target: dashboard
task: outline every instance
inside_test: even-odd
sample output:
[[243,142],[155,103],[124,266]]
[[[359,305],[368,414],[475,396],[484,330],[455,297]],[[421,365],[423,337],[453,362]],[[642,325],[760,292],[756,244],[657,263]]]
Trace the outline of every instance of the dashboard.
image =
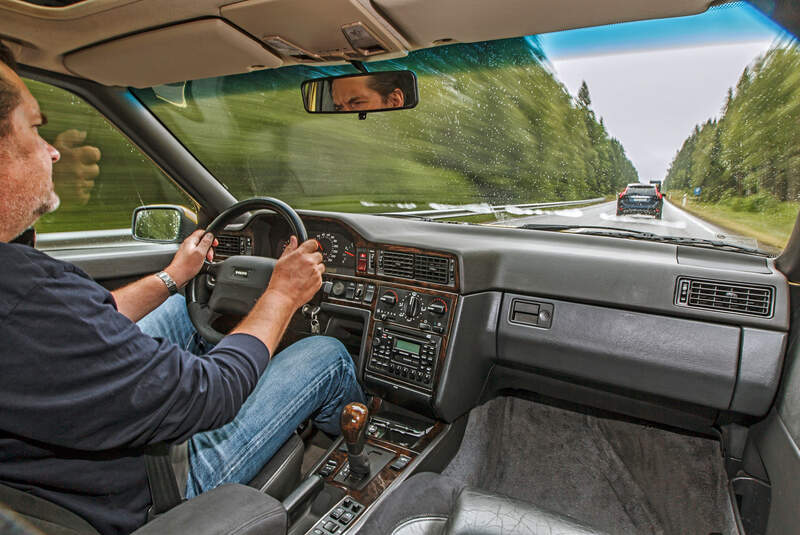
[[[327,268],[320,297],[323,332],[344,341],[357,365],[359,377],[367,390],[406,408],[450,422],[494,394],[511,389],[562,399],[688,428],[705,426],[723,414],[762,415],[770,406],[779,381],[788,328],[788,284],[769,259],[707,249],[611,238],[460,225],[435,224],[367,215],[300,212],[310,236],[319,241]],[[235,253],[278,257],[291,234],[288,225],[274,214],[261,213],[219,235],[218,259]],[[297,314],[286,343],[310,334],[307,319]],[[753,301],[758,307],[736,305],[739,297]]]

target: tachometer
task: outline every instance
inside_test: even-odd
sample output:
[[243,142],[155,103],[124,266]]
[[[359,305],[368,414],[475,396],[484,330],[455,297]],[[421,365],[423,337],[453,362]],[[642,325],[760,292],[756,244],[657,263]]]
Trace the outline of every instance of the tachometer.
[[327,264],[335,264],[340,253],[340,247],[339,242],[335,234],[329,232],[317,233],[314,237],[318,242],[320,246],[320,251],[323,256],[323,262]]

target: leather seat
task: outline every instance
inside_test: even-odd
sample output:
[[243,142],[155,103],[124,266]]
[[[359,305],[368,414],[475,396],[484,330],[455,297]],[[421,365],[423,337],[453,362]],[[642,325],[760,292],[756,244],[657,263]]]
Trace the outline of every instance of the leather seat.
[[[187,515],[198,518],[197,525],[216,533],[227,533],[227,527],[211,521],[206,516],[219,515],[225,508],[234,509],[225,502],[237,499],[252,502],[253,511],[263,507],[273,517],[271,521],[275,521],[280,504],[299,484],[304,450],[303,440],[294,432],[289,439],[247,485],[256,491],[241,485],[228,485],[224,491],[213,490],[203,494],[175,508],[181,510],[164,514],[168,519],[156,519],[134,533],[158,533],[152,529],[161,529],[173,522],[184,522]],[[25,522],[49,535],[98,535],[97,531],[84,519],[60,506],[28,493],[0,484],[0,504],[4,504]],[[227,515],[227,520],[235,522],[242,518],[249,520],[250,510],[244,508],[237,513]],[[195,531],[189,530],[185,532],[201,533],[199,526]],[[250,533],[249,529],[237,533]],[[272,531],[277,534],[285,531],[285,525],[283,531]],[[282,522],[286,524],[285,511]],[[169,529],[161,533],[173,533]],[[259,527],[260,521],[253,524]]]
[[359,531],[358,535],[554,535],[604,535],[602,531],[583,524],[569,517],[539,508],[535,505],[467,486],[455,480],[437,474],[423,473],[411,477],[384,500]]

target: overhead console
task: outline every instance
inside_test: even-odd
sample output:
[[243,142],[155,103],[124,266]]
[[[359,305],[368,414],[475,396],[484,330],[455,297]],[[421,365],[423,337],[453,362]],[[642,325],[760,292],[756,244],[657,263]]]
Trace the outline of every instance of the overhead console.
[[404,53],[408,45],[404,38],[385,21],[369,3],[355,0],[328,0],[321,2],[314,0],[247,0],[223,6],[220,10],[223,17],[259,39],[284,58],[285,63],[316,63],[349,59],[359,60],[392,53]]

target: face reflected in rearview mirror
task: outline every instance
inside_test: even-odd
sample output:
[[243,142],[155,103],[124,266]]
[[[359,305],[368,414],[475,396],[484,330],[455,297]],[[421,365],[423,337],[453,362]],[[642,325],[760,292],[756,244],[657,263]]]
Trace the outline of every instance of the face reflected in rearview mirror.
[[419,101],[416,75],[411,71],[385,71],[380,72],[341,76],[307,80],[300,86],[305,109],[310,113],[360,113],[414,108]]

